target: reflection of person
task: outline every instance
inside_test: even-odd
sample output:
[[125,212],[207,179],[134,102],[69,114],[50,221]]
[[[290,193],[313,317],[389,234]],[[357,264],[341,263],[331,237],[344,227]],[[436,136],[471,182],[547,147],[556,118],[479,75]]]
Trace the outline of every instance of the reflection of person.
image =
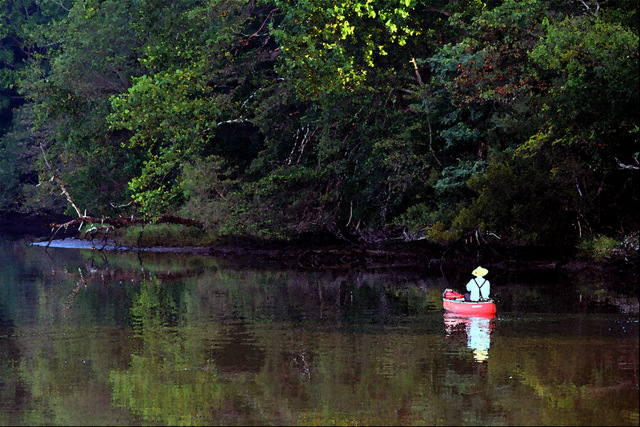
[[488,360],[491,337],[493,326],[492,321],[493,317],[473,317],[461,316],[454,313],[444,312],[444,323],[446,335],[452,337],[461,337],[466,331],[466,337],[467,347],[472,350],[475,361],[482,362]]
[[490,318],[480,317],[474,317],[469,319],[467,326],[467,346],[473,350],[475,360],[479,362],[485,361],[488,357],[488,352],[490,345],[491,322]]
[[485,299],[489,299],[490,289],[490,282],[483,277],[488,273],[488,270],[479,266],[472,273],[475,277],[468,282],[466,286],[468,293],[465,293],[465,301],[480,301]]

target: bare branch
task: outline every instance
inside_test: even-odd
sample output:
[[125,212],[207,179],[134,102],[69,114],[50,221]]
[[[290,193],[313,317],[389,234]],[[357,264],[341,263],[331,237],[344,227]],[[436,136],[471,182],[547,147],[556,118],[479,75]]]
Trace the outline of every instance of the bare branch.
[[280,10],[278,9],[280,8],[276,8],[272,10],[271,10],[263,22],[261,26],[255,33],[248,37],[251,38],[252,38],[258,35],[265,25],[270,18],[272,14]]
[[43,146],[40,143],[40,148],[43,154],[44,159],[47,166],[53,174],[51,180],[56,179],[58,182],[63,193],[71,205],[75,210],[80,218],[84,216],[74,202],[67,190],[62,179],[56,175],[52,167],[46,158],[46,154]]
[[640,169],[640,162],[636,156],[635,160],[636,164],[638,164],[639,166],[629,165],[631,164],[626,164],[622,163],[617,157],[615,159],[618,164],[620,170],[626,169],[633,170],[640,170]]
[[126,204],[116,205],[112,202],[110,202],[110,205],[114,208],[120,208],[127,207],[133,204],[136,201],[132,200],[130,202]]
[[[432,145],[433,140],[432,133],[432,129],[430,121],[428,116],[429,110],[427,106],[427,123],[429,131],[429,147],[432,154],[437,163],[442,167],[443,167],[442,163],[438,159]],[[419,72],[416,60],[412,57],[410,61],[413,64],[419,85],[423,88],[424,84]]]
[[412,57],[410,61],[413,64],[419,85],[422,86],[424,85],[423,81],[419,72],[416,60]]
[[[162,223],[179,224],[201,228],[204,227],[203,223],[197,220],[169,215],[162,215],[156,218],[148,220],[131,216],[132,217],[116,217],[112,218],[84,216],[61,224],[57,224],[53,225],[59,228],[65,228],[83,222],[95,224],[100,224],[100,228],[124,228],[136,225],[145,225],[151,223]],[[108,223],[108,227],[104,225]]]

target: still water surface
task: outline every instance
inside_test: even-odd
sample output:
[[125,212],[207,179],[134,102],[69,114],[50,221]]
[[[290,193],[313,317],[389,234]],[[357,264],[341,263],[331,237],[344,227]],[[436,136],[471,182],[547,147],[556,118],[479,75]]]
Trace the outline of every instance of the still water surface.
[[[638,425],[639,397],[638,315],[605,301],[588,300],[583,284],[559,283],[560,278],[492,277],[492,292],[500,301],[496,318],[462,318],[443,313],[440,297],[445,286],[459,289],[468,272],[460,272],[459,277],[361,269],[352,271],[293,271],[247,261],[242,267],[214,258],[162,253],[109,252],[82,249],[46,248],[0,239],[0,425],[570,425]],[[565,289],[559,299],[552,296],[559,288]]]

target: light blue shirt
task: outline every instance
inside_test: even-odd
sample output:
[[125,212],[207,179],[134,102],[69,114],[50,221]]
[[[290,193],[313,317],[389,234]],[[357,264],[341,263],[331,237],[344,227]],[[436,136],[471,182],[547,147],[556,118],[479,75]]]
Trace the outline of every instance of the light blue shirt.
[[470,293],[470,301],[479,301],[480,297],[484,298],[489,299],[490,289],[490,282],[482,277],[477,277],[472,279],[467,283],[466,288]]

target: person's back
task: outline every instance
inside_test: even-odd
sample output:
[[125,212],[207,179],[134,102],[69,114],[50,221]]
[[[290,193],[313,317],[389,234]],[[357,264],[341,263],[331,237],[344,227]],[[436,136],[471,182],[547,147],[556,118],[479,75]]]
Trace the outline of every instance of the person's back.
[[482,299],[489,299],[490,291],[490,282],[483,277],[488,273],[488,270],[481,267],[477,267],[472,273],[475,277],[468,282],[466,288],[469,292],[468,296],[468,300],[473,301],[479,301]]

